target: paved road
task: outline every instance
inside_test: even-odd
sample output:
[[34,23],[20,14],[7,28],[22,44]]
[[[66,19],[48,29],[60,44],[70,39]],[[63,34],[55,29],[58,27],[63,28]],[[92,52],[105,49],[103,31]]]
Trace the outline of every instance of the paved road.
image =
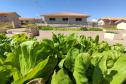
[[[95,35],[99,35],[100,37],[100,41],[106,41],[110,43],[111,44],[120,43],[124,45],[125,47],[126,45],[126,40],[117,40],[119,39],[115,40],[105,39],[104,36],[104,32],[102,31],[44,31],[40,30],[39,33],[40,31],[40,36],[37,37],[38,40],[41,40],[46,38],[51,39],[52,37],[52,32],[58,34],[59,33],[63,33],[61,34],[67,35],[73,33],[77,33],[75,34],[81,35],[90,36],[94,38],[95,37],[97,36]],[[125,31],[113,31],[115,32],[122,33],[123,32],[124,34]]]

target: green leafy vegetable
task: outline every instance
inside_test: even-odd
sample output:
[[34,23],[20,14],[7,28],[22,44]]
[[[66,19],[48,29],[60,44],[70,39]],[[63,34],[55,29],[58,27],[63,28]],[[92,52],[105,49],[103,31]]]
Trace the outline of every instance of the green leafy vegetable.
[[55,71],[52,77],[51,84],[73,84],[73,83],[68,74],[66,70],[65,69],[61,69],[56,73]]

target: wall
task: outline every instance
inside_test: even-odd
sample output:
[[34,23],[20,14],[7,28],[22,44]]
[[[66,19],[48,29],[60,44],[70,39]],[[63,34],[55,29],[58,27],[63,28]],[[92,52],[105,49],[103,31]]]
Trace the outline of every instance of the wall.
[[19,19],[18,21],[19,16],[15,14],[11,14],[13,15],[10,15],[9,20],[13,22],[11,23],[14,23],[15,27],[20,27],[21,25]]

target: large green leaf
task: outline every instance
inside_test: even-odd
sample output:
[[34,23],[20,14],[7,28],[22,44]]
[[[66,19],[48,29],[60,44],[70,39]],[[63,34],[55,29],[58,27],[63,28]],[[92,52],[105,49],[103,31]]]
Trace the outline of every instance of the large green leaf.
[[0,66],[0,84],[7,84],[8,81],[9,83],[9,78],[11,77],[11,73],[12,67],[7,65],[2,65],[4,66]]
[[[44,53],[48,53],[46,51],[44,52],[46,45],[45,47],[44,43],[40,43],[36,41],[25,41],[27,42],[23,42],[18,48],[20,49],[17,49],[17,47],[14,47],[14,52],[8,54],[6,61],[6,63],[12,63],[10,64],[17,68],[14,68],[13,71],[14,71],[13,74],[14,82],[15,80],[17,84],[17,80],[20,83],[22,83],[26,81],[35,77],[42,77],[46,80],[48,80],[49,76],[53,73],[54,69],[56,66],[58,61],[57,56],[49,56],[49,61],[47,63],[43,64],[43,60],[47,58],[49,54],[50,55],[53,55],[53,53],[49,53],[48,55]],[[14,60],[18,59],[19,61],[20,66],[14,66],[14,62],[18,64],[18,60],[17,62]],[[35,68],[39,66],[42,66],[38,68]],[[29,75],[32,73],[34,75]],[[36,73],[35,71],[36,69]],[[46,49],[47,51],[47,48]]]
[[14,51],[15,52],[8,53],[7,56],[6,60],[3,62],[6,64],[13,65],[11,66],[15,67],[19,69],[20,64],[19,63],[19,57],[18,53]]
[[65,69],[61,69],[56,73],[55,71],[52,77],[51,84],[73,84],[73,83],[68,74],[66,70]]
[[34,41],[28,41],[21,44],[21,49],[19,54],[19,58],[21,73],[22,75],[26,75],[36,64],[37,59],[36,61],[37,55],[37,49],[38,43]]
[[[107,59],[107,56],[102,56],[100,60],[97,60],[98,62],[95,67],[92,77],[92,83],[95,84],[101,84],[103,81],[103,75],[107,73],[107,67],[106,63]],[[101,55],[102,55],[102,54],[101,53]]]
[[61,59],[65,57],[65,56],[71,48],[72,47],[76,44],[77,38],[78,37],[74,34],[70,34],[69,36],[65,36],[61,34],[55,35],[54,33],[53,35],[53,40],[55,48],[55,49],[57,52],[55,53],[57,53],[59,58],[61,58]]
[[111,51],[106,51],[102,53],[93,54],[93,59],[91,60],[93,65],[95,66],[94,72],[93,73],[92,80],[93,84],[101,84],[104,80],[104,84],[108,84],[111,80],[109,79],[111,79],[111,75],[109,74],[110,72],[110,70],[115,64],[118,59],[119,58],[123,56],[123,54],[117,51],[109,50]]
[[[14,81],[12,84],[22,84],[26,81],[31,79],[35,77],[39,74],[40,74],[40,72],[44,69],[47,64],[49,60],[49,58],[46,59],[42,61],[38,64],[25,75],[20,78],[19,79]],[[44,73],[43,72],[43,74],[44,74]],[[14,75],[15,75],[15,74],[14,73]]]
[[108,74],[112,77],[111,78],[110,84],[122,84],[125,80],[126,82],[126,56],[123,56],[119,57],[119,58],[114,65],[114,66],[111,70],[110,74]]
[[48,62],[44,68],[45,69],[41,70],[39,74],[36,75],[39,77],[41,77],[45,79],[46,82],[49,78],[51,74],[52,75],[54,71],[54,68],[55,70],[57,63],[58,65],[58,60],[56,56],[49,56],[49,58]]
[[77,48],[73,48],[71,49],[70,49],[65,59],[64,64],[67,69],[72,72],[73,72],[75,60],[79,53],[79,50]]
[[88,84],[88,79],[86,75],[87,73],[88,75],[87,71],[88,67],[89,67],[91,58],[89,54],[85,53],[80,53],[82,54],[78,54],[80,55],[76,58],[75,63],[73,75],[76,81],[76,84]]

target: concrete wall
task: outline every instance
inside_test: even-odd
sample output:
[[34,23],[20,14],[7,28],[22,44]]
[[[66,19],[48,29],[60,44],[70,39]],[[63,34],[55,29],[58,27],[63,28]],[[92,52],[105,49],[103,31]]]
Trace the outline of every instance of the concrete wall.
[[[78,24],[82,25],[86,25],[87,23],[87,17],[53,17],[45,16],[44,19],[47,24],[77,24],[80,25]],[[76,21],[76,18],[82,18],[82,21]],[[63,21],[62,19],[64,18],[68,18],[68,21]],[[55,21],[50,21],[50,18],[55,18]]]

